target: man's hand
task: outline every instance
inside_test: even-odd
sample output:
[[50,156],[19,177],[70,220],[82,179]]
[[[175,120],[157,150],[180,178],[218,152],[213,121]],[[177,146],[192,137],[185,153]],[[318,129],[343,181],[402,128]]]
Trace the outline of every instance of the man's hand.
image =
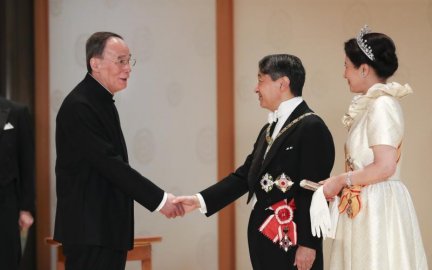
[[193,211],[201,207],[198,197],[195,195],[191,195],[193,196],[179,196],[173,201],[175,204],[182,205],[186,213],[192,212]]
[[317,250],[302,246],[299,245],[299,246],[296,252],[295,260],[294,265],[296,265],[298,270],[307,270],[311,269],[315,260],[316,255],[316,251]]
[[174,218],[178,216],[184,216],[185,212],[185,211],[182,204],[174,204],[173,201],[176,197],[173,194],[169,193],[167,195],[167,200],[161,210],[159,211],[163,214],[168,218]]
[[32,214],[28,211],[20,211],[19,216],[18,225],[19,223],[20,230],[27,230],[33,224],[34,220]]

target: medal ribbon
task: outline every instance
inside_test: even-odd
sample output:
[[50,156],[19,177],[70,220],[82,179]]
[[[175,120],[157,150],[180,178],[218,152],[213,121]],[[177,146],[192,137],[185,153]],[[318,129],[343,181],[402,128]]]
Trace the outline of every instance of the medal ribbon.
[[284,236],[287,235],[291,244],[288,245],[292,246],[296,245],[297,241],[296,225],[293,221],[295,206],[294,198],[292,199],[288,205],[286,200],[282,200],[272,205],[269,209],[274,210],[274,214],[270,215],[264,222],[260,227],[259,230],[261,232],[268,238],[275,243],[280,242],[284,240]]
[[[360,195],[362,187],[361,185],[354,185],[348,186],[343,188],[339,205],[338,206],[340,215],[346,212],[349,218],[353,219],[359,212],[361,208],[361,200]],[[354,165],[354,161],[349,154],[347,148],[346,143],[344,147],[345,157],[345,170],[346,172],[350,171],[354,171],[355,167]]]
[[361,208],[361,200],[360,195],[362,186],[358,185],[354,185],[350,187],[345,187],[342,191],[341,200],[339,206],[338,206],[340,215],[341,214],[345,212],[346,212],[349,218],[353,219],[359,212]]

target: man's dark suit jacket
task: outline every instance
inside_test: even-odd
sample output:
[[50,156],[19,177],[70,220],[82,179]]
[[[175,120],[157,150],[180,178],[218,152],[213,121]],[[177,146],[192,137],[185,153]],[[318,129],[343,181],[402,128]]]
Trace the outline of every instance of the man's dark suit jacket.
[[[254,207],[249,221],[248,236],[249,248],[252,264],[255,270],[262,269],[297,269],[292,266],[294,262],[295,248],[286,253],[257,230],[266,219],[274,211],[266,210],[266,208],[283,199],[290,201],[293,197],[296,205],[294,212],[294,221],[297,226],[297,241],[298,245],[316,249],[317,254],[313,269],[323,269],[322,248],[322,240],[312,236],[309,209],[313,193],[299,187],[300,180],[305,179],[317,182],[328,178],[334,163],[334,144],[331,134],[322,119],[316,115],[311,115],[304,118],[295,124],[275,140],[263,161],[263,157],[267,144],[265,137],[268,124],[260,132],[252,152],[241,167],[221,181],[201,192],[207,207],[207,215],[210,216],[238,198],[248,192],[248,203],[254,193],[258,200]],[[274,178],[284,173],[295,183],[290,190],[284,193],[275,187],[267,193],[261,188],[260,181],[267,172]],[[284,124],[284,127],[299,116],[312,111],[303,100],[293,112]]]
[[106,89],[91,76],[87,74],[83,81],[78,84],[65,99],[58,113],[56,121],[56,143],[57,157],[56,164],[57,204],[55,224],[54,239],[64,244],[91,245],[107,247],[120,250],[131,249],[133,242],[134,222],[133,199],[153,212],[161,202],[164,195],[164,191],[129,166],[126,147],[113,97]]
[[[0,264],[7,269],[15,269],[18,260],[20,256],[20,242],[18,222],[19,215],[19,211],[34,211],[34,202],[35,198],[34,189],[34,145],[33,130],[29,112],[25,106],[12,102],[0,97]],[[13,263],[14,265],[7,264],[6,260]]]

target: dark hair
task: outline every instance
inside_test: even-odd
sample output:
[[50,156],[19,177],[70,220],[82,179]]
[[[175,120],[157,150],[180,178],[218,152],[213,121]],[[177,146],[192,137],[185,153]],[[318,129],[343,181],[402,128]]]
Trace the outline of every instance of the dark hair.
[[344,47],[346,55],[354,65],[357,68],[362,64],[366,63],[373,68],[378,76],[382,78],[386,79],[394,74],[398,67],[398,60],[396,54],[396,50],[395,45],[392,39],[386,35],[381,33],[368,33],[363,36],[363,40],[365,40],[370,47],[375,58],[373,61],[368,58],[359,47],[355,38],[346,41]]
[[300,59],[294,55],[284,54],[267,55],[259,61],[259,70],[262,74],[266,74],[270,76],[273,81],[274,81],[284,76],[288,77],[290,81],[290,88],[294,96],[301,96],[303,87],[305,80],[305,70]]
[[95,32],[95,33],[91,35],[88,39],[86,43],[86,57],[87,69],[89,73],[92,71],[90,64],[90,59],[93,57],[98,56],[102,56],[104,50],[106,45],[107,40],[112,37],[123,39],[120,35],[110,32]]

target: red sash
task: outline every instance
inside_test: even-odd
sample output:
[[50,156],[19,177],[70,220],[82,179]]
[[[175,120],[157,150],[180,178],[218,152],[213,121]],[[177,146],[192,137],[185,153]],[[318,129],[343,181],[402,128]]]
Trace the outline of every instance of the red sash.
[[294,215],[295,203],[293,198],[288,205],[286,200],[282,200],[272,205],[269,209],[273,210],[274,214],[270,215],[264,222],[260,227],[259,230],[261,232],[274,243],[278,243],[280,247],[287,251],[291,247],[297,245],[297,238],[296,225],[293,221]]

